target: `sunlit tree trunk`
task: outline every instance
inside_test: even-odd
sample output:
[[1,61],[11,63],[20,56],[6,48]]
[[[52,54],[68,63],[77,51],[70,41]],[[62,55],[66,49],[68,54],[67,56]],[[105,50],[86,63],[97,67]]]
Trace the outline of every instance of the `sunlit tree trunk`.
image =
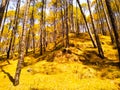
[[27,38],[26,43],[26,56],[28,54],[28,50],[30,45],[30,34],[32,34],[32,40],[33,46],[32,44],[33,48],[33,53],[35,53],[35,39],[34,35],[35,37],[34,32],[34,27],[33,29],[34,25],[34,15],[32,14],[34,14],[35,0],[33,0],[33,1],[32,5],[33,3],[32,7],[33,5],[32,9],[32,13],[30,19],[30,27],[28,32],[28,36],[26,36],[26,40]]
[[80,4],[79,0],[77,0],[77,2],[79,6],[81,12],[85,22],[86,28],[87,26],[88,33],[90,37],[94,47],[95,49],[97,46],[94,39],[91,31],[88,26],[86,18],[82,10],[82,8]]
[[[6,21],[8,8],[10,0],[6,0],[8,1],[3,3],[6,3],[3,13],[0,11],[0,18],[2,18],[2,21],[0,21],[1,25],[0,23],[0,32],[1,30],[0,36],[0,40],[1,42],[1,38],[3,33],[5,21]],[[5,12],[5,16],[4,14]],[[2,14],[2,15],[1,16],[1,14]],[[4,18],[3,19],[3,17],[4,17]]]
[[15,12],[14,20],[13,25],[14,23],[13,29],[11,35],[10,43],[9,48],[7,52],[7,58],[9,58],[11,49],[12,49],[12,54],[11,54],[13,58],[14,54],[14,47],[15,49],[14,45],[15,41],[15,36],[17,31],[18,19],[19,12],[20,6],[20,0],[18,0],[17,3],[16,9]]
[[89,0],[87,0],[89,12],[90,12],[90,16],[93,29],[95,36],[96,42],[98,47],[98,51],[101,58],[104,58],[104,54],[100,41],[97,31],[95,28],[92,14],[90,7],[90,3]]
[[25,43],[26,35],[27,26],[28,16],[29,7],[30,3],[30,0],[27,0],[24,14],[24,19],[23,28],[22,35],[20,41],[20,49],[19,58],[17,66],[15,75],[14,80],[14,84],[15,86],[19,84],[20,75],[22,67],[24,63],[25,47]]

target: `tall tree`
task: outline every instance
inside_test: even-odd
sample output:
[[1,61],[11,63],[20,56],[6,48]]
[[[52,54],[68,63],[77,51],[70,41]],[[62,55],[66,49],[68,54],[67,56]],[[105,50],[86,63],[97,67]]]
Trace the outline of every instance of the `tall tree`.
[[56,20],[57,22],[56,18],[57,20],[57,2],[58,4],[57,0],[54,2],[54,37],[53,35],[54,43],[54,48],[56,48],[56,41],[57,35],[56,37],[57,33],[57,25]]
[[64,47],[64,37],[65,35],[64,36],[65,32],[64,30],[65,30],[64,20],[64,16],[65,16],[63,12],[63,3],[65,3],[61,1],[63,0],[60,0],[61,8],[60,12],[61,12],[62,24],[62,35],[63,43],[62,41]]
[[70,29],[73,33],[74,31],[74,24],[73,11],[73,0],[69,0],[70,12]]
[[67,0],[65,2],[65,7],[66,5],[65,9],[65,13],[66,21],[66,48],[70,47],[69,46],[69,35],[68,22],[68,4]]
[[33,53],[35,53],[35,40],[34,27],[34,12],[35,4],[35,0],[32,0],[32,10],[30,18],[30,27],[28,33],[28,35],[26,37],[27,41],[26,39],[26,56],[28,54],[28,50],[30,46],[30,34],[32,34],[32,43],[33,49]]
[[101,58],[104,58],[104,54],[100,41],[97,31],[95,28],[92,14],[90,6],[90,2],[91,1],[87,0],[89,12],[90,12],[90,16],[93,30],[95,35],[96,42],[98,47],[98,51]]
[[108,28],[110,34],[111,40],[112,45],[115,41],[114,36],[112,31],[111,22],[110,23],[108,15],[104,6],[104,4],[102,0],[100,0],[101,5],[103,9],[103,11],[105,18]]
[[1,25],[4,13],[7,3],[8,0],[2,0],[2,3],[0,9],[0,27]]
[[102,32],[103,35],[106,35],[106,31],[104,30],[104,26],[103,21],[104,23],[101,10],[100,6],[101,8],[99,0],[95,0],[96,2],[97,9],[97,13],[99,17],[101,28],[100,28]]
[[[1,30],[0,36],[0,40],[1,42],[2,33],[3,35],[4,26],[7,16],[8,8],[10,0],[7,0],[4,11],[2,12],[4,13],[0,12],[0,14],[3,14],[1,15],[0,16],[0,18],[3,18],[3,20],[0,21],[1,22],[2,22],[0,26],[0,32]],[[5,11],[5,16],[4,14]],[[5,3],[5,2],[4,1],[4,3]],[[4,15],[4,18],[3,17]]]
[[110,20],[112,24],[114,34],[116,42],[118,52],[119,60],[119,68],[120,66],[120,34],[119,36],[120,30],[117,30],[117,27],[115,19],[114,13],[110,4],[110,0],[105,0],[106,5],[108,9],[108,13],[110,17]]
[[18,0],[17,3],[16,9],[15,12],[14,20],[13,25],[14,23],[13,29],[11,35],[9,47],[7,53],[7,58],[9,58],[11,49],[12,49],[12,56],[14,56],[14,50],[15,36],[17,31],[18,19],[19,12],[20,8],[20,1],[22,0]]
[[44,0],[42,0],[41,15],[40,18],[41,16],[40,21],[40,55],[44,54],[43,53],[43,48],[42,50],[43,45],[42,47],[43,43],[43,36],[44,24],[44,13],[43,15],[44,11],[43,13],[44,9],[43,11],[44,7]]
[[77,2],[79,6],[81,12],[85,22],[86,28],[87,26],[88,33],[90,37],[94,47],[95,49],[97,46],[93,37],[91,30],[90,30],[88,25],[87,22],[86,18],[84,14],[79,0],[77,0]]
[[20,42],[20,49],[19,58],[17,66],[15,75],[14,80],[14,84],[15,86],[19,84],[19,80],[22,67],[24,63],[25,47],[25,43],[26,35],[27,28],[28,14],[30,2],[30,0],[27,0],[26,3],[26,5],[24,15],[24,20],[23,27],[22,34]]

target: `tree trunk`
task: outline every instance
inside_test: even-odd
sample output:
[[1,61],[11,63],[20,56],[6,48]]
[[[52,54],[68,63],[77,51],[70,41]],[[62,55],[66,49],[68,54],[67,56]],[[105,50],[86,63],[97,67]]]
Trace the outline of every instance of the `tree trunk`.
[[94,47],[95,49],[97,46],[94,39],[91,31],[88,26],[86,18],[84,14],[81,6],[79,0],[77,0],[77,2],[79,6],[81,12],[85,22],[86,28],[87,26],[88,33],[90,37]]
[[56,20],[57,22],[56,18],[57,20],[57,0],[56,1],[54,5],[55,6],[54,11],[54,33],[53,37],[54,43],[54,48],[56,48],[56,38],[57,36],[56,37],[57,33],[57,29],[56,31],[57,27],[56,28],[57,25]]
[[94,0],[96,1],[97,9],[97,13],[99,17],[101,26],[102,34],[105,35],[106,35],[106,31],[104,30],[104,26],[103,22],[104,22],[102,18],[104,17],[101,16],[101,12],[99,11],[101,11],[100,6],[100,4],[98,0]]
[[120,31],[118,29],[117,31],[117,26],[115,22],[115,18],[114,13],[112,10],[112,8],[110,4],[110,0],[105,0],[106,5],[108,9],[108,13],[110,17],[110,20],[112,24],[113,30],[115,37],[117,47],[119,59],[119,68],[120,66],[120,36],[119,35]]
[[73,0],[69,0],[70,10],[70,28],[71,32],[74,32],[74,24],[73,11]]
[[[5,17],[3,12],[4,19],[1,21],[0,22],[1,22],[0,27],[0,32],[1,30],[0,36],[0,40],[1,42],[2,33],[3,35],[4,25],[6,20],[8,8],[10,0],[9,0],[6,2],[5,11],[4,9],[5,15]],[[2,13],[1,12],[1,14],[2,14]],[[3,18],[3,17],[2,16],[2,18]]]
[[34,26],[34,12],[35,4],[35,0],[33,0],[33,6],[31,18],[31,24],[33,28],[32,29],[32,35],[33,47],[33,53],[35,53],[35,39]]
[[45,11],[44,16],[44,25],[43,38],[43,50],[45,53],[46,50],[46,46],[47,48],[46,43],[46,26],[45,28],[46,22],[46,6],[47,0],[45,0],[44,3],[44,7]]
[[43,53],[42,51],[43,51],[42,47],[43,43],[43,34],[44,24],[43,26],[44,23],[43,18],[44,14],[43,16],[44,3],[44,0],[42,0],[42,4],[43,2],[42,6],[41,13],[40,26],[40,55],[44,54]]
[[14,23],[13,21],[14,24],[13,29],[11,35],[10,43],[9,48],[7,54],[7,58],[9,58],[11,49],[12,49],[12,58],[14,55],[14,49],[15,37],[17,29],[18,19],[19,12],[20,4],[20,0],[18,0],[16,9],[14,19]]
[[64,21],[64,16],[62,6],[62,1],[60,0],[61,6],[61,12],[62,24],[62,37],[63,41],[62,39],[63,43],[62,41],[63,46],[65,46],[64,42],[64,38],[65,34],[64,36],[65,31],[64,33],[65,28]]
[[25,47],[25,43],[26,35],[27,26],[28,14],[30,2],[30,0],[27,0],[24,14],[24,18],[23,29],[21,38],[20,43],[20,54],[17,66],[14,80],[15,80],[14,83],[15,86],[19,84],[19,80],[22,67],[24,63]]
[[94,31],[96,42],[98,47],[98,51],[101,58],[104,58],[104,53],[102,49],[102,48],[98,34],[95,28],[92,14],[90,7],[90,5],[89,0],[87,0],[89,12],[90,12],[90,16],[92,25]]
[[6,7],[7,3],[7,0],[2,0],[2,4],[0,8],[0,27],[1,25],[4,14],[4,11]]
[[65,7],[66,5],[65,11],[66,23],[66,48],[70,47],[69,46],[69,35],[68,22],[68,3],[69,2],[65,1]]
[[109,16],[108,18],[107,13],[105,9],[104,4],[102,0],[100,0],[101,4],[103,8],[103,12],[105,16],[105,18],[108,28],[110,34],[111,40],[112,45],[115,41],[114,36],[112,32],[112,28],[110,23],[109,20]]

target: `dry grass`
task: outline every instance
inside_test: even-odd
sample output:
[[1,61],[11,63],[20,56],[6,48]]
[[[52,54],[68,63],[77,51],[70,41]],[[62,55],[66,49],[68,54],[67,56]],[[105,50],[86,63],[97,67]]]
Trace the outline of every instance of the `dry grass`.
[[[117,53],[116,49],[113,49],[113,47],[110,43],[110,38],[107,36],[101,36],[102,46],[104,50],[106,59],[102,59],[98,57],[97,49],[94,49],[90,40],[87,34],[80,34],[77,38],[74,34],[70,34],[71,39],[70,40],[71,45],[74,45],[67,49],[70,50],[70,53],[63,52],[64,48],[58,49],[51,52],[47,52],[42,56],[38,56],[30,55],[26,57],[25,58],[25,62],[26,66],[22,69],[22,71],[20,79],[20,84],[17,86],[15,88],[10,80],[10,75],[13,79],[15,72],[17,63],[17,59],[15,60],[10,60],[11,65],[7,65],[7,62],[1,62],[0,65],[0,90],[120,90],[120,71],[117,67],[117,63],[118,61],[117,56],[116,58]],[[48,50],[52,49],[49,45]]]

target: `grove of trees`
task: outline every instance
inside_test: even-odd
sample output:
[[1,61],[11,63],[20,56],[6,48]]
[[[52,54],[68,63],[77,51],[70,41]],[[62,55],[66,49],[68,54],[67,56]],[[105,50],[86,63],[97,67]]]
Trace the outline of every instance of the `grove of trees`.
[[[10,64],[9,60],[10,58],[14,58],[18,56],[19,58],[14,79],[14,84],[15,86],[19,84],[19,81],[21,70],[24,65],[24,58],[30,51],[34,54],[38,51],[39,51],[39,55],[43,55],[46,51],[47,46],[50,42],[54,44],[54,49],[58,48],[57,47],[58,41],[61,38],[62,47],[69,48],[70,43],[69,40],[70,40],[69,35],[70,33],[74,33],[79,36],[79,33],[88,33],[94,48],[97,48],[99,57],[103,59],[105,58],[104,51],[102,47],[101,42],[99,35],[110,36],[111,40],[111,45],[115,45],[116,48],[118,52],[118,57],[120,62],[120,10],[120,1],[118,0],[84,0],[87,2],[86,3],[81,0],[1,0],[0,7],[0,54],[2,55],[6,55],[7,60],[8,64]],[[120,67],[120,63],[119,62],[119,68]]]

